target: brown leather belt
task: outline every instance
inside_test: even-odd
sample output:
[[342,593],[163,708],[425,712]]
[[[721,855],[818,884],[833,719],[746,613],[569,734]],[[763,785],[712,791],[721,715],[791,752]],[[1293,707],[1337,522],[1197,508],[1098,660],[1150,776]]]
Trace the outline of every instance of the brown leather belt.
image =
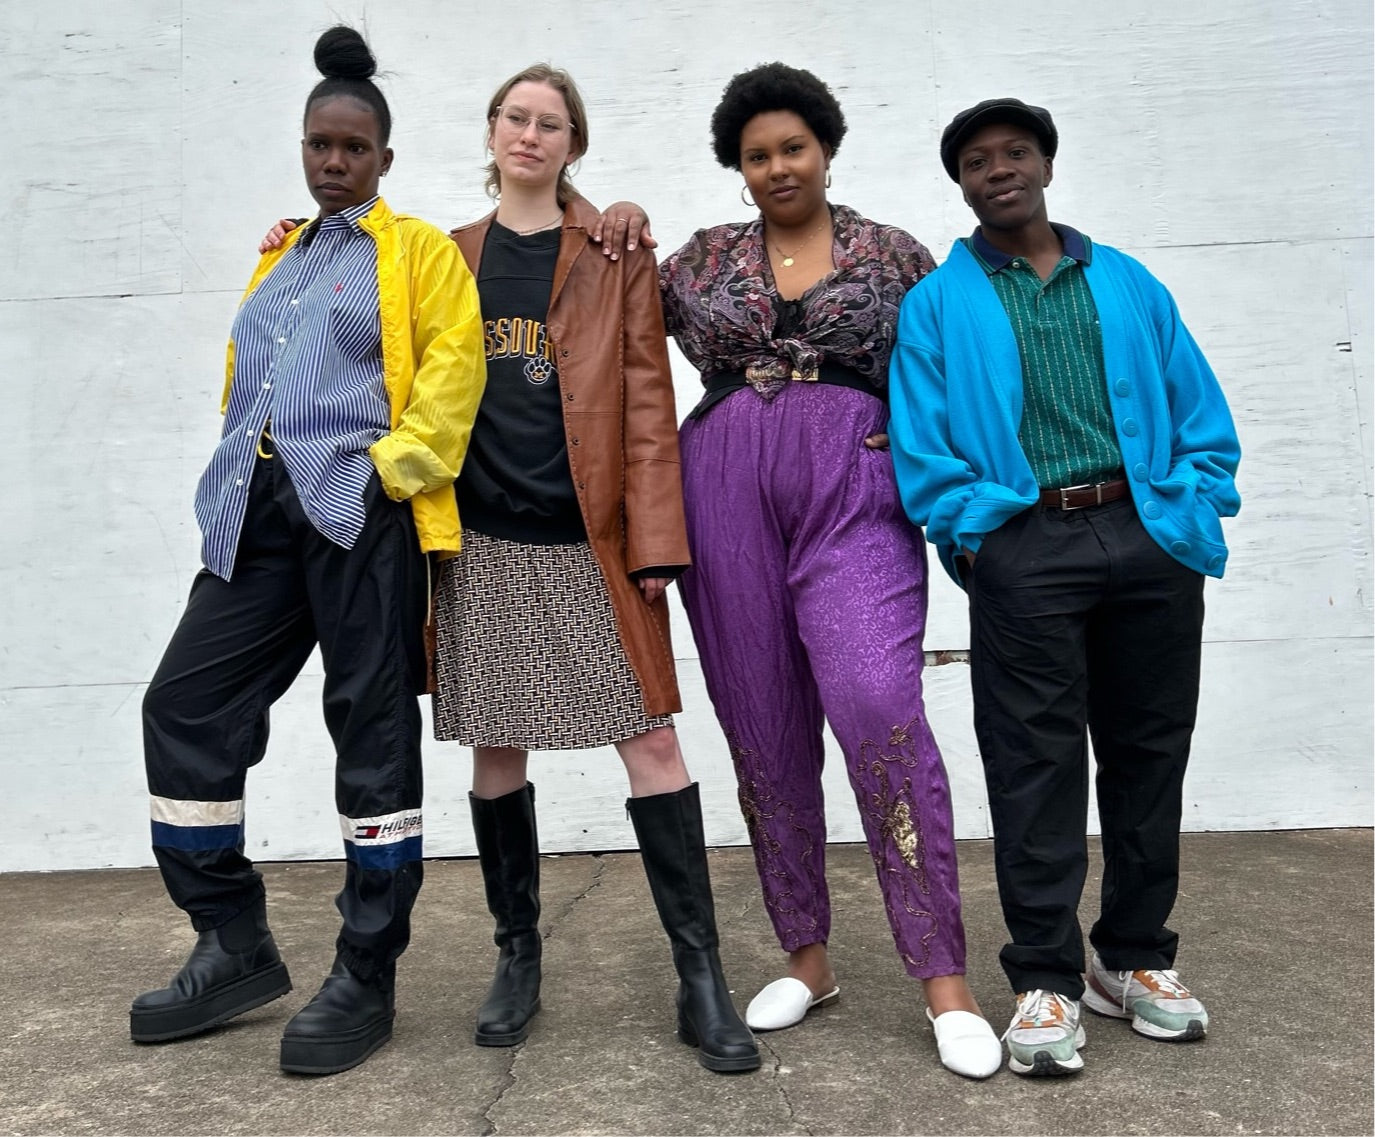
[[1065,510],[1081,509],[1123,499],[1130,493],[1126,479],[1116,479],[1111,481],[1060,488],[1041,489],[1037,502],[1044,507]]

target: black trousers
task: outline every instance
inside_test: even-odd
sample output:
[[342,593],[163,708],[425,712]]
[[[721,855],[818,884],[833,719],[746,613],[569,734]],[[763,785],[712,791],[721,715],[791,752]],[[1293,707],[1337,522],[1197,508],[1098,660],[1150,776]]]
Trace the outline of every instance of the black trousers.
[[1031,508],[986,537],[966,580],[970,600],[972,680],[976,734],[982,754],[994,831],[996,872],[1002,909],[1011,939],[999,956],[1015,992],[1043,988],[1077,999],[1083,994],[1084,947],[1077,912],[1087,869],[1087,728],[1093,740],[1104,865],[1100,914],[1089,936],[1108,969],[1170,968],[1178,939],[1165,925],[1177,895],[1182,786],[1197,709],[1203,614],[1203,577],[1172,558],[1145,532],[1130,500],[1079,510]]
[[423,630],[427,600],[425,559],[418,546],[410,504],[389,501],[375,477],[367,489],[365,528],[352,549],[343,549],[317,532],[306,517],[281,459],[258,458],[231,582],[203,570],[193,583],[188,604],[147,692],[143,704],[145,759],[153,807],[153,849],[169,893],[199,931],[221,925],[262,896],[262,879],[244,853],[243,800],[246,771],[265,756],[271,705],[286,692],[318,643],[324,666],[323,714],[336,749],[336,804],[344,834],[347,879],[337,901],[343,920],[338,951],[365,978],[397,958],[409,941],[410,912],[422,881],[420,719],[417,697],[425,677]]

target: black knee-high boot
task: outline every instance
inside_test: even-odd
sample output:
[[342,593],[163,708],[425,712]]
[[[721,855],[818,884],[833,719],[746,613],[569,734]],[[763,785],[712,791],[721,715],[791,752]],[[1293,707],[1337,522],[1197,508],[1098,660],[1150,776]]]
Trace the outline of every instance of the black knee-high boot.
[[130,1014],[131,1037],[138,1042],[168,1041],[200,1033],[288,993],[292,985],[268,927],[265,898],[261,895],[247,908],[219,927],[202,931],[187,961],[167,987],[144,993],[134,1000]]
[[534,786],[528,782],[523,788],[495,799],[481,799],[469,794],[475,836],[489,909],[495,920],[494,941],[500,950],[495,975],[486,997],[478,1011],[475,1042],[483,1046],[512,1046],[526,1040],[530,1021],[540,1008],[542,940],[539,929],[539,848],[534,806]]
[[627,808],[635,830],[652,895],[670,942],[680,984],[677,997],[679,1039],[698,1048],[699,1063],[707,1069],[720,1072],[749,1071],[760,1067],[760,1058],[756,1042],[732,1004],[718,955],[718,938],[707,861],[698,786],[693,784],[678,792],[628,799]]

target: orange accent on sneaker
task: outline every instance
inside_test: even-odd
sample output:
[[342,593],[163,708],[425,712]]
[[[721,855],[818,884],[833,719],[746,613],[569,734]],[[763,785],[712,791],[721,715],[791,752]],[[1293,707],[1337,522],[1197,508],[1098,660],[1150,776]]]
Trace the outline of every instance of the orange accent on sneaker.
[[1134,970],[1132,974],[1133,979],[1164,998],[1175,999],[1188,999],[1193,997],[1188,989],[1174,977],[1174,972],[1156,970]]
[[1024,1011],[1027,1001],[1027,993],[1017,994],[1019,1016],[1015,1025],[1008,1029],[1028,1029],[1065,1024],[1067,1020],[1062,1005],[1058,999],[1053,998],[1036,1000],[1031,1007]]

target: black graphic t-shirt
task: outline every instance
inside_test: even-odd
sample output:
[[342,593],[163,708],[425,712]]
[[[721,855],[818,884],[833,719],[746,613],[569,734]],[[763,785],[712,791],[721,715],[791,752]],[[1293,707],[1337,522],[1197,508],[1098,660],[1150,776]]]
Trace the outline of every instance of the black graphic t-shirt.
[[569,468],[554,344],[549,338],[545,324],[560,239],[559,229],[523,237],[493,221],[485,242],[477,282],[484,327],[487,381],[457,489],[462,525],[505,540],[537,544],[581,542],[586,536]]

